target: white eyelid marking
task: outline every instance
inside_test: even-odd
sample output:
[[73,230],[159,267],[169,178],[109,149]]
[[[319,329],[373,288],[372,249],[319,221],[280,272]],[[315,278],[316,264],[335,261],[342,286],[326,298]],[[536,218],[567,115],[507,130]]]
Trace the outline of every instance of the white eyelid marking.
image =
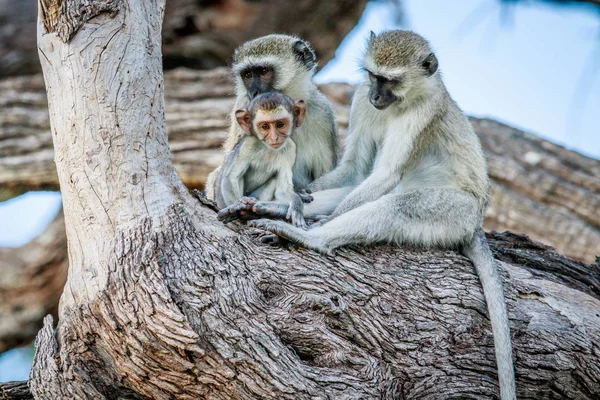
[[380,76],[392,80],[396,79],[406,73],[408,69],[407,67],[403,67],[391,68],[380,66],[378,66],[370,59],[365,60],[363,68],[368,72],[372,73],[373,75]]
[[239,74],[245,69],[259,65],[270,65],[272,66],[277,65],[278,61],[277,57],[271,56],[265,56],[257,57],[249,56],[242,59],[244,60],[235,65],[234,70],[233,68],[234,73]]

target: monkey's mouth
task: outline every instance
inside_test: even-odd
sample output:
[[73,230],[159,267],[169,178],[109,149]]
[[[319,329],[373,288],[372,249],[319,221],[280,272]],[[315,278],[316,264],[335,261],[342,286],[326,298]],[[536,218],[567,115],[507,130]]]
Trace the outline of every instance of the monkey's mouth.
[[369,98],[370,103],[378,110],[384,110],[397,101],[401,101],[401,99],[389,93],[384,94],[386,95],[374,94]]
[[379,110],[384,110],[388,108],[391,104],[392,103],[382,104],[375,104],[372,102],[371,102],[374,107]]

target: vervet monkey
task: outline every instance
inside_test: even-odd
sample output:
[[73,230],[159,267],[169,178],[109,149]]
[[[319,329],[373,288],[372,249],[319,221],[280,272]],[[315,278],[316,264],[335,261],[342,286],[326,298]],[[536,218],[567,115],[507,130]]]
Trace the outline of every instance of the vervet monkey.
[[[512,349],[506,307],[500,275],[481,227],[490,198],[490,186],[481,145],[468,120],[450,96],[438,71],[438,60],[425,39],[415,33],[404,31],[389,31],[370,38],[363,64],[367,80],[357,88],[351,107],[349,133],[345,153],[338,168],[308,185],[313,191],[315,207],[321,201],[322,193],[333,193],[328,203],[338,203],[329,221],[318,227],[305,231],[280,221],[264,219],[250,221],[251,226],[262,228],[322,253],[331,253],[335,248],[350,244],[367,244],[386,242],[434,247],[459,248],[473,262],[483,287],[493,331],[502,400],[516,399]],[[259,203],[253,205],[256,212],[261,212],[264,207]],[[269,207],[268,215],[277,215],[277,208]],[[335,194],[331,189],[346,187]]]
[[223,208],[252,193],[261,201],[285,202],[288,207],[286,216],[295,226],[306,227],[303,215],[303,200],[294,190],[292,179],[292,170],[296,157],[297,146],[290,137],[296,128],[300,127],[304,121],[306,106],[303,100],[294,101],[286,95],[276,92],[270,92],[253,97],[247,107],[235,111],[236,120],[245,135],[226,157],[222,166],[219,184],[215,193],[215,200],[218,206]]
[[[251,99],[258,94],[277,90],[295,99],[303,99],[306,104],[306,116],[303,124],[296,132],[293,139],[297,147],[297,155],[293,170],[293,179],[296,189],[304,188],[315,179],[332,170],[337,165],[338,145],[337,129],[331,104],[315,85],[312,80],[317,64],[314,52],[305,41],[294,36],[275,34],[262,37],[246,42],[235,51],[232,68],[235,84],[236,100],[233,111],[240,109]],[[237,123],[235,115],[232,114],[232,124],[224,146],[226,152],[231,152],[244,134]],[[214,200],[214,189],[217,176],[221,174],[219,167],[209,175],[206,186],[207,197]]]

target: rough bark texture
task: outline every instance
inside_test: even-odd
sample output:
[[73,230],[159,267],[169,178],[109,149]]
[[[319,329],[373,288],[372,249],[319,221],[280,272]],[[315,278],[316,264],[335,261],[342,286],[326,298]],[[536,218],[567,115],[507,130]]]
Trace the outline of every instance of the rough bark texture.
[[[492,120],[470,118],[483,143],[493,184],[493,204],[488,213],[485,228],[498,231],[509,230],[528,234],[534,239],[550,244],[566,255],[591,263],[600,252],[600,162]],[[204,72],[179,69],[165,73],[166,115],[171,153],[177,171],[188,188],[203,188],[207,174],[222,162],[221,142],[225,137],[229,120],[227,116],[233,106],[231,80],[226,68]],[[4,107],[0,112],[0,201],[30,190],[43,189],[59,189],[54,165],[48,116],[41,76],[6,79],[0,82],[0,102]],[[352,87],[342,84],[329,84],[320,86],[332,101],[342,136],[346,133]]]
[[[493,345],[484,301],[473,266],[454,251],[424,251],[386,247],[342,249],[336,257],[323,257],[305,249],[260,247],[245,231],[239,235],[221,226],[206,209],[179,208],[165,215],[158,226],[148,221],[142,226],[121,232],[116,241],[107,286],[97,298],[62,315],[57,333],[62,345],[57,347],[50,320],[38,338],[37,371],[32,377],[34,388],[70,398],[85,386],[85,398],[111,398],[118,393],[135,393],[152,398],[209,399],[376,399],[444,399],[455,396],[489,400],[497,395]],[[490,237],[496,253],[507,259],[519,259],[519,264],[502,264],[513,337],[520,399],[593,399],[600,396],[600,308],[598,267],[570,261],[541,245],[505,234]],[[584,268],[590,273],[582,281],[575,278]],[[66,373],[75,381],[60,381]],[[544,269],[559,268],[558,274]]]
[[43,233],[28,244],[18,248],[0,248],[0,307],[0,353],[12,348],[29,343],[41,327],[43,317],[50,313],[56,315],[60,296],[66,280],[68,266],[64,220],[61,212]]
[[[276,248],[259,245],[249,229],[230,230],[215,219],[215,212],[189,194],[177,176],[169,158],[163,112],[160,58],[161,2],[124,1],[121,10],[112,18],[103,15],[83,25],[67,47],[54,35],[39,36],[40,49],[48,55],[43,65],[48,95],[57,168],[63,196],[69,251],[69,276],[61,302],[57,330],[48,316],[36,340],[36,354],[29,384],[35,399],[138,399],[440,399],[448,397],[490,399],[497,395],[493,345],[484,299],[471,263],[454,251],[426,251],[386,246],[340,250],[336,257],[326,257],[298,247]],[[536,269],[535,259],[562,258],[546,248],[507,236],[496,236],[493,247],[507,246],[507,257],[523,257],[522,265],[501,263],[513,332],[519,397],[523,399],[592,399],[600,397],[600,300],[597,290],[598,267],[566,260],[559,275]],[[591,278],[581,283],[570,270],[589,269]]]
[[33,397],[30,392],[28,386],[27,382],[8,382],[4,383],[0,383],[0,400],[33,400]]
[[[208,1],[186,0],[168,0],[166,6],[163,33],[164,66],[171,68],[184,65],[193,68],[206,69],[227,65],[235,48],[241,43],[251,38],[274,32],[298,34],[310,41],[316,50],[322,65],[330,59],[341,41],[356,24],[368,0],[346,1],[339,0],[329,1],[307,0],[296,1],[292,8],[286,0],[251,1],[243,0],[222,0]],[[0,77],[36,73],[40,71],[36,40],[37,0],[0,0]],[[90,1],[71,2],[52,0],[42,0],[42,16],[47,31],[53,31],[59,20],[63,18],[61,37],[68,39],[74,34],[84,21],[90,19],[99,12],[114,12],[121,1],[104,1],[99,3],[99,7],[89,7]],[[69,7],[61,11],[61,7]]]

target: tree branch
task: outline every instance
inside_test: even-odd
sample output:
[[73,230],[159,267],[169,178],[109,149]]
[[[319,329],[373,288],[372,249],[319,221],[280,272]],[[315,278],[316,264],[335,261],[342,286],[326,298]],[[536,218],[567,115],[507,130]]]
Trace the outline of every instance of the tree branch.
[[32,400],[34,399],[30,392],[28,387],[27,382],[7,382],[3,383],[0,383],[0,400]]
[[0,353],[15,347],[29,343],[41,327],[43,317],[50,313],[56,315],[58,310],[58,302],[66,280],[68,266],[67,253],[67,242],[65,232],[63,213],[61,212],[42,234],[26,245],[18,248],[0,248],[0,316]]

